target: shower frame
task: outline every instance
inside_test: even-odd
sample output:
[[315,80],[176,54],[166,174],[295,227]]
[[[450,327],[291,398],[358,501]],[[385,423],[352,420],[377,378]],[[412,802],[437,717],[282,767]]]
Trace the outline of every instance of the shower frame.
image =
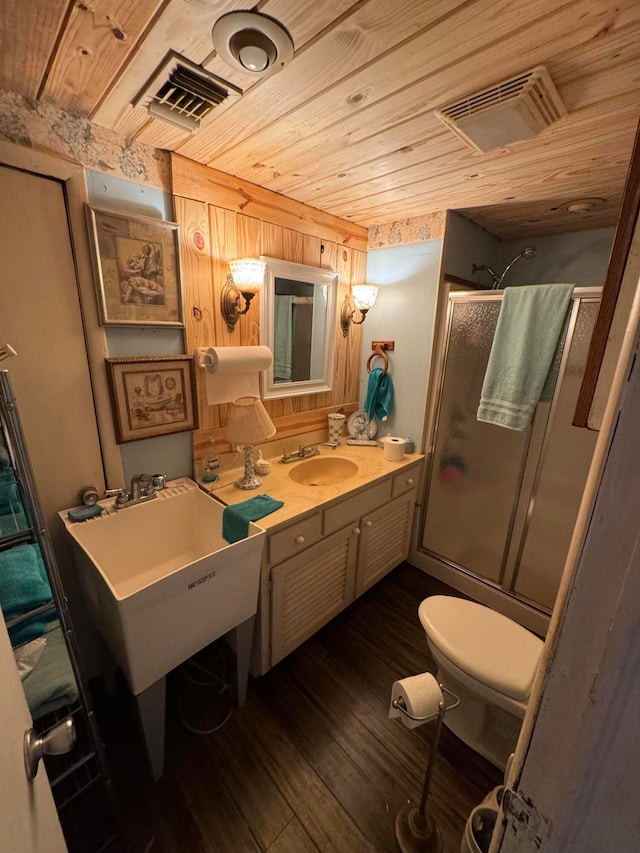
[[[445,583],[520,622],[536,632],[544,634],[548,628],[551,609],[517,597],[514,589],[535,505],[547,451],[581,302],[600,302],[603,287],[574,287],[571,310],[562,357],[546,423],[543,439],[533,477],[516,555],[512,566],[506,565],[513,547],[512,538],[521,503],[519,497],[514,500],[501,562],[499,581],[495,582],[481,576],[443,556],[430,553],[422,543],[426,521],[429,488],[434,474],[435,454],[442,407],[445,373],[449,350],[454,307],[457,303],[501,301],[505,290],[459,291],[449,292],[440,338],[441,342],[434,359],[433,387],[436,393],[427,400],[428,417],[424,433],[426,461],[414,546],[410,561]],[[530,430],[520,466],[516,495],[521,495],[532,435]]]

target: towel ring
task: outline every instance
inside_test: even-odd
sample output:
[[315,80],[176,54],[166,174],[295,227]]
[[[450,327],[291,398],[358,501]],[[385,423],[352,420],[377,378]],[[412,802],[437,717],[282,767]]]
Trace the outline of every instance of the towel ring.
[[389,365],[389,360],[383,349],[378,345],[376,345],[373,352],[372,352],[367,361],[366,366],[367,371],[370,375],[371,371],[371,367],[370,366],[373,359],[378,356],[382,358],[384,363],[383,372],[383,376],[387,373]]

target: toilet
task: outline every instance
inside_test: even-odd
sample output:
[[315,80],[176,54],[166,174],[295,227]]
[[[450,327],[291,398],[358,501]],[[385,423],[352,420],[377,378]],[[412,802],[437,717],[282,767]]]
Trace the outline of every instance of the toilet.
[[418,609],[419,619],[425,631],[429,648],[438,666],[438,679],[443,686],[460,698],[460,705],[447,713],[443,722],[465,743],[503,770],[518,738],[543,646],[542,640],[512,620],[478,603],[451,596],[437,595],[423,600]]

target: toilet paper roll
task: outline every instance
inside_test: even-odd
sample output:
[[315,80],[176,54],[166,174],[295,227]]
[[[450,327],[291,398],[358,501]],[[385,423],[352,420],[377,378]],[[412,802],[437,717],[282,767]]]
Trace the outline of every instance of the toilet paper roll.
[[229,402],[243,396],[260,397],[260,371],[269,368],[273,360],[271,350],[265,346],[229,346],[225,347],[199,348],[199,359],[206,372],[206,391],[208,404],[213,404]]
[[383,455],[386,460],[391,461],[398,461],[403,460],[405,444],[405,439],[391,436],[387,436],[382,440],[383,444]]
[[[400,717],[407,728],[412,729],[436,717],[439,711],[440,704],[444,701],[442,690],[434,676],[427,672],[395,681],[392,687],[389,714],[389,718]],[[393,707],[393,700],[402,700],[408,713],[412,716],[426,719],[412,720],[399,709]]]

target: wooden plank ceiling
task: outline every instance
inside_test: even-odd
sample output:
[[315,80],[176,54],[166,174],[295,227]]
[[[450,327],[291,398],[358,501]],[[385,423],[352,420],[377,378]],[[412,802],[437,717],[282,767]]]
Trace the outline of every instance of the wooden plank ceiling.
[[[615,224],[640,106],[640,3],[636,0],[430,0],[295,0],[264,0],[256,7],[287,26],[296,47],[293,61],[279,73],[263,79],[235,71],[214,54],[210,27],[224,12],[250,6],[239,0],[34,0],[2,0],[0,15],[0,87],[57,105],[138,140],[170,150],[368,227],[449,208],[458,210],[501,237],[510,238]],[[481,154],[468,148],[435,118],[433,108],[536,66],[547,66],[569,114],[533,139]],[[130,103],[170,48],[240,87],[244,95],[192,136],[154,118]],[[590,214],[571,214],[567,205],[580,198],[598,199]]]

